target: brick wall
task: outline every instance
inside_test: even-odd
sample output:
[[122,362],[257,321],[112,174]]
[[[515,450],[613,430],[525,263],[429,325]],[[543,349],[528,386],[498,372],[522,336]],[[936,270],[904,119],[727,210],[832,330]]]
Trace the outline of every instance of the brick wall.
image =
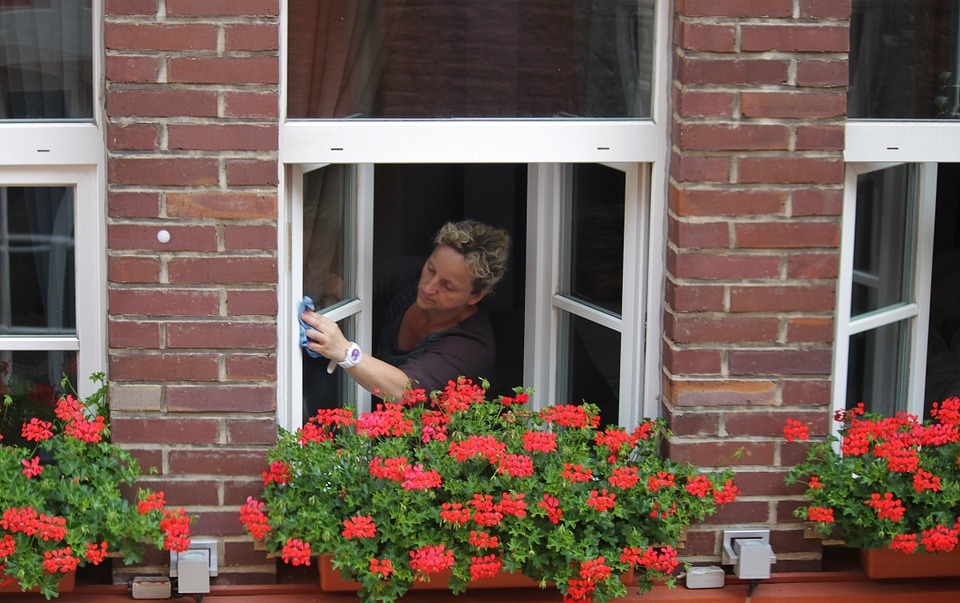
[[798,488],[788,489],[782,482],[787,466],[797,461],[801,449],[782,445],[782,426],[788,417],[811,423],[821,435],[829,429],[830,380],[843,173],[843,152],[850,0],[679,0],[675,3],[672,147],[669,192],[667,269],[663,356],[664,408],[676,435],[668,447],[670,456],[706,467],[721,461],[736,467],[743,496],[705,526],[691,531],[686,553],[693,557],[719,554],[719,531],[724,527],[769,527],[778,561],[774,571],[809,570],[819,568],[819,540],[805,540],[792,510],[800,503]]
[[[104,29],[108,163],[108,226],[109,370],[114,440],[135,451],[144,466],[155,466],[159,473],[144,480],[145,485],[165,492],[169,504],[183,506],[196,517],[193,535],[221,538],[219,582],[272,582],[273,567],[242,538],[236,511],[248,496],[259,491],[266,447],[276,441],[277,181],[279,42],[279,0],[106,0]],[[167,556],[156,554],[147,563],[165,566]],[[157,241],[161,229],[170,233],[168,244]]]

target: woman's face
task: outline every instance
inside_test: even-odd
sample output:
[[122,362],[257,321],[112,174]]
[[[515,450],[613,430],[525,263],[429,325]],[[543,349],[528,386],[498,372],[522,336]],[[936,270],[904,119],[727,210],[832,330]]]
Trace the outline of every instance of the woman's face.
[[422,310],[449,311],[461,310],[467,306],[476,304],[487,292],[473,293],[473,278],[462,255],[447,245],[438,245],[422,267],[418,290],[417,304]]

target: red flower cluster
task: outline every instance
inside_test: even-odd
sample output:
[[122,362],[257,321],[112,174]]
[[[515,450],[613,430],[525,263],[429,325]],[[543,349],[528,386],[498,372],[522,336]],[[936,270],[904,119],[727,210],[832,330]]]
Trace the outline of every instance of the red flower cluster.
[[560,519],[562,518],[563,512],[559,505],[559,499],[545,493],[543,496],[543,500],[537,503],[537,506],[542,508],[546,511],[548,520],[554,524],[558,524]]
[[630,466],[632,467],[614,467],[612,474],[608,480],[612,486],[618,487],[622,490],[626,490],[636,485],[639,481],[639,468]]
[[590,490],[590,495],[586,502],[588,506],[592,507],[599,512],[604,512],[614,508],[616,496],[615,494],[608,494],[608,489],[604,488],[600,491],[596,490]]
[[154,493],[147,493],[144,500],[138,501],[138,510],[140,514],[146,514],[153,510],[162,510],[166,504],[163,491],[159,491]]
[[371,558],[369,568],[371,573],[385,578],[391,575],[394,571],[393,565],[391,559],[385,559],[381,560],[376,558]]
[[28,441],[39,442],[50,438],[54,435],[51,429],[53,423],[35,418],[33,418],[28,422],[24,422],[22,428],[22,437]]
[[58,417],[65,422],[64,431],[65,436],[72,437],[88,443],[96,443],[103,440],[103,432],[106,427],[105,417],[98,415],[93,420],[88,420],[85,413],[86,406],[72,396],[68,395],[59,400],[55,412]]
[[163,548],[170,551],[183,552],[189,550],[190,540],[190,517],[183,514],[183,508],[177,511],[163,510],[164,517],[160,522],[160,529],[165,534]]
[[308,566],[311,565],[311,554],[310,544],[302,541],[296,538],[289,538],[283,547],[281,557],[284,562],[295,566],[304,565]]
[[287,483],[290,479],[289,467],[282,461],[275,461],[270,464],[269,471],[262,472],[263,484],[266,485],[272,482],[280,484]]
[[264,504],[248,496],[246,505],[241,507],[240,514],[240,518],[241,522],[255,539],[263,539],[266,535],[272,529],[268,521],[268,516],[263,511]]
[[670,573],[678,566],[679,562],[677,558],[678,553],[672,546],[656,547],[651,546],[646,549],[636,548],[624,548],[621,557],[621,562],[636,566],[640,566],[666,573]]
[[87,543],[87,550],[84,554],[88,562],[92,563],[94,565],[98,565],[106,558],[108,550],[108,545],[105,540],[98,545],[90,542]]
[[530,452],[539,452],[548,453],[556,451],[556,441],[557,437],[556,433],[551,432],[531,431],[527,431],[522,435],[523,444],[523,448]]
[[867,505],[875,509],[880,519],[888,519],[895,522],[902,519],[905,510],[900,499],[894,499],[893,494],[888,492],[882,496],[877,493],[872,494],[870,500],[864,501]]
[[355,538],[373,538],[376,534],[376,526],[371,516],[354,516],[343,521],[344,528],[342,535],[349,540]]
[[362,415],[357,421],[357,432],[370,437],[390,436],[399,437],[413,433],[413,421],[405,418],[401,405],[391,403],[377,404],[376,410]]
[[549,424],[555,424],[564,427],[573,428],[598,427],[600,422],[600,416],[591,414],[584,407],[573,405],[558,405],[545,408],[540,412],[540,416]]
[[494,554],[490,554],[485,556],[475,556],[471,557],[470,569],[471,580],[477,580],[483,578],[492,578],[498,575],[502,567],[502,561]]
[[71,547],[68,546],[63,548],[45,552],[43,564],[45,571],[52,574],[59,572],[66,573],[75,570],[80,560],[76,557],[72,555]]
[[410,567],[415,571],[424,574],[433,574],[438,573],[453,566],[455,561],[452,551],[446,550],[446,545],[440,544],[440,545],[420,547],[410,552]]

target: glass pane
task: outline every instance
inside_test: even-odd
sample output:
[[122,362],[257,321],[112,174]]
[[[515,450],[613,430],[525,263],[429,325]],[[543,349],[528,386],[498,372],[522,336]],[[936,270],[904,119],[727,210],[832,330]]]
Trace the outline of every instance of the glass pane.
[[74,193],[72,188],[60,187],[0,187],[0,334],[33,335],[72,335],[76,333],[74,243]]
[[[346,301],[356,299],[354,243],[355,172],[352,165],[331,165],[305,173],[303,187],[303,293],[313,301],[318,313],[328,310]],[[314,415],[319,408],[332,408],[355,403],[344,372],[338,369],[331,374],[327,372],[329,361],[323,358],[312,358],[302,349],[304,421]],[[351,318],[338,323],[348,339],[355,338],[355,321]]]
[[593,118],[650,117],[655,11],[655,0],[560,0],[548,2],[518,2],[514,0],[421,0],[413,3],[402,0],[289,0],[288,116],[298,118],[443,118],[564,117]]
[[850,339],[846,406],[851,409],[860,402],[864,403],[867,410],[891,416],[897,411],[906,409],[907,391],[907,377],[909,366],[908,342],[906,336],[907,320],[854,335]]
[[848,100],[848,115],[853,118],[957,119],[960,111],[960,71],[958,45],[958,0],[854,0],[851,24],[850,85]]
[[565,221],[565,235],[562,242],[564,249],[563,292],[597,308],[601,308],[619,316],[622,310],[625,176],[623,172],[597,164],[575,164],[569,167],[572,173],[570,198]]
[[14,403],[7,411],[0,429],[4,444],[27,445],[21,436],[22,424],[34,417],[49,421],[53,420],[56,401],[61,393],[60,384],[63,376],[67,376],[75,388],[77,384],[76,366],[77,356],[76,351],[0,351],[0,401],[5,396],[10,396]]
[[92,54],[92,23],[91,0],[20,0],[0,2],[0,120],[89,119],[93,116]]
[[914,166],[905,165],[859,176],[857,187],[857,207],[854,258],[854,271],[851,310],[851,317],[909,300],[911,293],[914,239],[913,232],[915,199]]
[[619,333],[574,315],[562,313],[561,338],[565,342],[561,347],[561,356],[558,361],[559,388],[561,393],[557,403],[594,403],[601,409],[601,425],[618,424],[619,420],[620,359],[621,337]]

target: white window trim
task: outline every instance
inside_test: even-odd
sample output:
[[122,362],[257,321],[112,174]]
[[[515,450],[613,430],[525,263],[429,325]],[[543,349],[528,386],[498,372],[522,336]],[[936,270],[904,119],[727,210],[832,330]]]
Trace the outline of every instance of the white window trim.
[[[630,396],[621,396],[621,409],[627,408],[630,425],[642,416],[660,415],[662,305],[666,227],[667,164],[669,153],[670,36],[673,15],[666,4],[656,2],[655,36],[658,42],[653,69],[652,119],[646,120],[453,119],[449,120],[291,120],[286,117],[287,27],[289,17],[287,1],[280,1],[280,67],[279,190],[285,193],[278,210],[278,251],[287,260],[278,288],[278,420],[283,427],[296,427],[301,413],[299,397],[299,343],[289,325],[296,324],[300,285],[299,250],[294,249],[296,185],[290,182],[302,165],[333,163],[367,164],[386,163],[519,163],[531,165],[530,180],[541,179],[538,188],[560,186],[535,165],[585,162],[630,164],[627,186],[643,195],[632,214],[625,217],[631,229],[625,239],[625,268],[638,257],[646,258],[633,288],[624,291],[624,304],[644,308],[623,330],[631,345],[623,347],[624,362],[633,362],[633,369],[621,375],[621,389],[629,388]],[[553,344],[532,333],[550,333],[543,321],[552,320],[550,299],[531,299],[531,291],[550,291],[543,279],[550,277],[552,270],[542,264],[527,269],[527,286],[524,379],[536,389],[545,378],[556,384],[554,354],[546,355],[537,351],[557,349]],[[528,220],[528,242],[550,240],[541,229],[552,228],[545,216],[538,214],[538,220]],[[527,257],[557,258],[546,249],[530,249]],[[528,204],[538,202],[528,193]]]

